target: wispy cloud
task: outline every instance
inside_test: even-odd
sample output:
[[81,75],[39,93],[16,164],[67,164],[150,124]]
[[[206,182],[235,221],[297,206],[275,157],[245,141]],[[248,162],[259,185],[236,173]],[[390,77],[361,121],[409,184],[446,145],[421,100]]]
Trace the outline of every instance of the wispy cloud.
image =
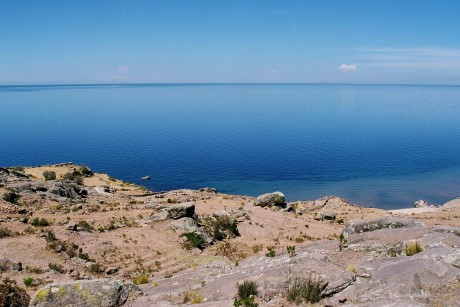
[[336,69],[342,72],[343,73],[345,73],[357,70],[357,65],[355,64],[343,64],[341,65]]
[[130,67],[126,65],[121,65],[117,67],[117,71],[119,72],[123,72],[130,71]]
[[425,47],[423,48],[382,48],[362,49],[361,52],[366,63],[363,65],[370,66],[389,67],[412,68],[428,68],[451,69],[460,69],[460,49],[445,48],[437,47]]

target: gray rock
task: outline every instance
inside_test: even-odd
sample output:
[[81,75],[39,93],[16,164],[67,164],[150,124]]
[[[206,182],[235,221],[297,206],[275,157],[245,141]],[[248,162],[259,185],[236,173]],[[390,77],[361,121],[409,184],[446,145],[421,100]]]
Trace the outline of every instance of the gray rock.
[[342,232],[343,235],[347,237],[355,233],[360,233],[378,230],[388,228],[408,228],[412,227],[425,226],[424,224],[413,219],[408,218],[388,217],[367,221],[368,220],[354,220],[347,223],[345,228]]
[[112,275],[118,272],[120,270],[116,267],[110,267],[106,269],[105,272],[108,275]]
[[123,284],[123,282],[117,280],[101,279],[97,279],[95,280],[85,280],[50,284],[38,290],[32,299],[29,306],[45,306],[49,307],[68,306],[120,306],[125,303],[129,295],[129,288]]
[[284,193],[279,192],[272,192],[274,193],[269,193],[258,196],[254,203],[254,206],[266,207],[270,207],[275,206],[284,207],[286,206]]
[[418,200],[413,203],[413,207],[416,208],[428,208],[429,206],[427,202],[423,200]]
[[217,189],[215,188],[206,187],[204,188],[200,188],[199,191],[204,192],[213,193],[217,193]]
[[317,213],[314,218],[316,220],[325,221],[323,220],[334,221],[336,220],[336,214],[333,212],[319,212],[321,213]]
[[184,218],[177,219],[170,223],[169,228],[177,232],[183,233],[188,232],[196,232],[199,230],[197,225],[194,219],[188,217],[184,217]]
[[194,217],[195,213],[195,203],[193,202],[183,202],[185,203],[181,203],[163,208],[157,213],[150,217],[150,220],[155,221],[159,221],[169,219],[179,219],[185,217],[190,217],[190,218]]
[[0,258],[0,272],[3,271],[9,271],[7,270],[16,271],[22,271],[22,263],[20,262],[18,262],[8,257],[3,257],[5,258]]

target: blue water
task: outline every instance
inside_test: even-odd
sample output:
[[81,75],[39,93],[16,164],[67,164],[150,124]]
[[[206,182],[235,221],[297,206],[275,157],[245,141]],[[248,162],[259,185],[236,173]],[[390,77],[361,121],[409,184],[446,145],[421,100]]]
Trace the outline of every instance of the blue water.
[[[115,177],[142,184],[153,190],[163,190],[212,186],[223,192],[252,195],[278,190],[284,192],[289,200],[311,199],[334,194],[361,205],[385,208],[409,207],[416,199],[424,199],[436,205],[460,196],[460,87],[446,86],[319,85],[217,85],[148,85],[0,87],[0,166],[33,165],[64,162],[87,163],[94,171],[106,172]],[[139,179],[149,174],[153,179],[148,182]]]

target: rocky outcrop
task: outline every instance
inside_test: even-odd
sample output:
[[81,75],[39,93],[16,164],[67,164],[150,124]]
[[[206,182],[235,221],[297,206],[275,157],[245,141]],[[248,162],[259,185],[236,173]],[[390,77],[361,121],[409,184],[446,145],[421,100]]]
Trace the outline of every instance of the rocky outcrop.
[[274,193],[269,193],[258,196],[254,203],[254,206],[267,207],[277,206],[280,207],[284,207],[286,206],[284,193],[279,192],[272,192]]
[[188,232],[195,232],[199,231],[199,229],[194,219],[189,217],[186,217],[178,219],[170,223],[169,228],[177,232],[183,233]]
[[160,221],[168,219],[178,219],[186,217],[193,218],[195,214],[195,202],[185,202],[174,205],[170,206],[161,206],[158,212],[151,216],[149,220],[156,221]]
[[418,200],[413,203],[413,207],[416,208],[428,208],[429,206],[427,202],[423,200]]
[[22,271],[23,267],[22,268],[22,263],[20,262],[15,261],[15,260],[8,257],[3,257],[5,258],[0,258],[0,272],[3,271]]
[[341,232],[345,237],[349,236],[355,233],[360,233],[372,231],[389,228],[391,229],[396,228],[405,228],[416,227],[424,224],[413,219],[406,218],[392,217],[386,217],[382,218],[373,220],[354,220],[347,223],[345,229]]
[[105,279],[97,279],[95,280],[85,280],[50,284],[39,290],[36,293],[32,299],[29,306],[48,306],[46,307],[63,306],[120,306],[124,304],[128,298],[129,294],[129,288],[120,281]]
[[59,182],[54,183],[49,189],[49,193],[62,197],[72,199],[80,199],[81,197],[85,197],[88,195],[88,191],[81,186],[75,183],[65,182],[67,183]]

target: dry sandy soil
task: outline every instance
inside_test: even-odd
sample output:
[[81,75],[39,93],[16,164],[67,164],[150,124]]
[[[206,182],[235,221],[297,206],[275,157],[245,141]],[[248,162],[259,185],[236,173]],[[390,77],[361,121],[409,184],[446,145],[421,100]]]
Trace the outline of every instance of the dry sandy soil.
[[[142,187],[111,178],[106,174],[97,173],[90,177],[83,177],[83,185],[88,192],[87,196],[73,199],[43,192],[31,192],[24,188],[19,193],[20,197],[15,205],[0,198],[0,229],[7,234],[0,238],[0,259],[7,257],[23,264],[22,272],[7,270],[0,273],[2,277],[7,276],[15,280],[32,296],[37,289],[52,282],[68,280],[107,277],[107,269],[116,267],[117,273],[110,272],[110,277],[129,281],[146,272],[150,277],[170,277],[185,269],[215,260],[221,260],[234,263],[254,254],[265,254],[270,246],[283,253],[288,245],[304,246],[321,239],[339,242],[338,238],[346,222],[356,219],[372,219],[387,216],[410,216],[430,226],[437,225],[460,226],[460,206],[449,206],[438,209],[422,210],[398,210],[388,211],[371,208],[364,208],[343,202],[331,209],[336,215],[336,221],[321,221],[313,219],[319,210],[308,210],[301,214],[265,207],[254,206],[254,197],[216,193],[209,191],[179,190],[156,194]],[[152,221],[148,218],[156,212],[155,205],[167,206],[193,200],[197,216],[201,216],[224,210],[243,210],[247,216],[238,223],[240,236],[223,240],[207,247],[202,251],[196,249],[188,250],[183,248],[183,237],[168,227],[172,220]],[[24,168],[23,172],[27,177],[13,181],[12,176],[0,183],[0,197],[9,192],[8,188],[20,186],[29,183],[50,185],[61,180],[64,174],[78,170],[79,166],[71,164]],[[61,249],[49,246],[43,231],[52,231],[59,243],[73,248],[77,255],[73,257]],[[354,252],[348,252],[336,261],[345,264],[353,262]],[[44,170],[56,172],[57,181],[45,181],[43,174]],[[32,226],[34,218],[46,219],[50,226]],[[25,286],[24,278],[33,278],[32,285]],[[81,226],[75,230],[68,230],[73,223]],[[59,273],[52,266],[61,268]],[[221,247],[227,243],[227,250]]]

